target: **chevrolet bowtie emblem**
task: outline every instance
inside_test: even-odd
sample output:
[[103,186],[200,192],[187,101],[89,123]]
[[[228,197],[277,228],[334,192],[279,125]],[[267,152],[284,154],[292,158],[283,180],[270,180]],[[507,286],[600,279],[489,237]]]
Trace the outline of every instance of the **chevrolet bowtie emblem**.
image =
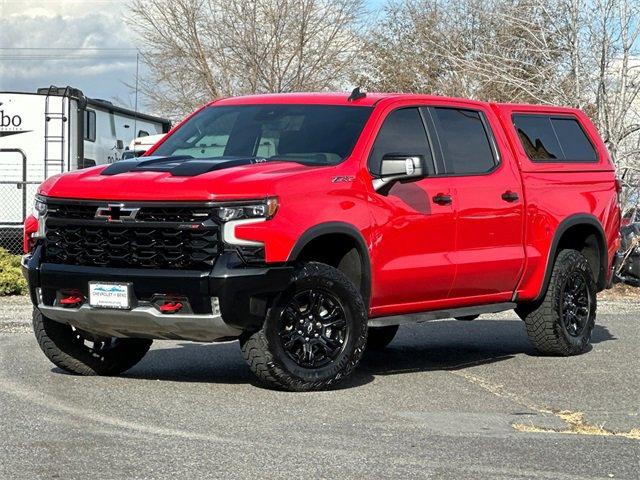
[[140,209],[138,208],[128,208],[121,204],[110,204],[105,207],[99,207],[96,212],[95,217],[97,219],[102,219],[111,222],[117,222],[130,221],[134,220]]

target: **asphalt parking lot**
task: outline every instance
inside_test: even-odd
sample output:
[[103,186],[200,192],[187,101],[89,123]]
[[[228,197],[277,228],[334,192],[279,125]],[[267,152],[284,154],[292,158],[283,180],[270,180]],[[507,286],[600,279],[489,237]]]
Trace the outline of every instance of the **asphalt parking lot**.
[[158,341],[143,361],[120,378],[80,377],[65,374],[46,360],[29,331],[29,308],[23,299],[0,300],[0,478],[102,478],[387,478],[542,479],[640,478],[640,303],[601,302],[591,352],[574,358],[536,357],[514,312],[483,317],[471,323],[446,320],[402,328],[398,336],[385,352],[366,355],[353,379],[339,390],[314,393],[288,393],[268,390],[256,385],[235,343],[207,345]]

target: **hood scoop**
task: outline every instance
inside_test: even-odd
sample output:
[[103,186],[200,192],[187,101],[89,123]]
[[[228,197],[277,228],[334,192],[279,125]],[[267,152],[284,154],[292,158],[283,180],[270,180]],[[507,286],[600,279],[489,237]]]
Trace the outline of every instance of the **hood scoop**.
[[200,159],[189,156],[172,156],[168,157],[141,157],[136,159],[124,160],[118,162],[110,165],[101,172],[101,175],[111,176],[131,172],[142,172],[146,171],[161,172],[169,172],[172,176],[185,177],[191,177],[218,170],[240,166],[266,162],[267,160],[263,158],[241,158],[235,157],[231,158],[207,159]]

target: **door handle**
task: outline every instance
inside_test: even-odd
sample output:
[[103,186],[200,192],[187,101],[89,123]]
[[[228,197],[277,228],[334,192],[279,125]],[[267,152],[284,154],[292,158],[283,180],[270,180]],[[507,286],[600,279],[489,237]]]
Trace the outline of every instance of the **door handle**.
[[432,198],[433,202],[439,205],[450,205],[452,202],[452,198],[450,195],[446,194],[439,193]]
[[509,190],[508,190],[502,194],[501,197],[504,201],[511,202],[515,202],[519,200],[519,197],[517,193]]

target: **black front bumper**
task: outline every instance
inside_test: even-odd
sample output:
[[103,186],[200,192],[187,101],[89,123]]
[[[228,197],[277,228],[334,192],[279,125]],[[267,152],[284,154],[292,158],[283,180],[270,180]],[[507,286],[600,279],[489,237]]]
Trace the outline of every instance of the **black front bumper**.
[[108,268],[46,263],[41,262],[41,247],[37,247],[32,254],[23,258],[23,271],[28,281],[31,298],[34,305],[56,306],[61,291],[78,291],[88,298],[88,283],[92,281],[132,283],[134,297],[132,308],[153,305],[153,299],[159,296],[186,298],[190,315],[209,315],[213,314],[212,297],[218,298],[222,319],[227,326],[244,331],[259,329],[263,324],[267,309],[274,297],[288,286],[294,268],[290,266],[266,266],[252,267],[244,265],[235,253],[225,253],[219,256],[211,270],[159,270],[136,268]]

